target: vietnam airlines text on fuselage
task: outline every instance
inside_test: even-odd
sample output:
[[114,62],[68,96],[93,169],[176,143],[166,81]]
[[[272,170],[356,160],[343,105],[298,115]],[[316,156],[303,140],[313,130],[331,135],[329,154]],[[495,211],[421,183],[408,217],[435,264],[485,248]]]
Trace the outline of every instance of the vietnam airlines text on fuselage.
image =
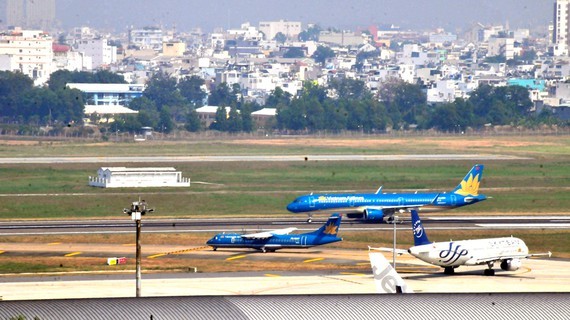
[[478,193],[479,185],[482,178],[484,166],[477,163],[467,174],[453,190],[449,192],[433,193],[381,193],[381,187],[376,193],[338,194],[311,194],[298,197],[286,207],[290,212],[299,213],[305,212],[309,214],[309,221],[311,221],[311,212],[322,210],[341,210],[347,212],[347,217],[361,219],[367,221],[383,221],[385,217],[390,217],[397,211],[415,209],[425,212],[441,211],[472,204],[485,200],[486,196]]
[[332,194],[310,195],[298,197],[296,200],[287,206],[288,210],[296,213],[330,209],[347,208],[356,208],[364,206],[400,207],[415,206],[421,206],[420,211],[428,211],[432,209],[436,211],[449,209],[485,200],[486,196],[482,195],[472,196],[462,196],[454,194],[442,193],[425,193],[403,194]]

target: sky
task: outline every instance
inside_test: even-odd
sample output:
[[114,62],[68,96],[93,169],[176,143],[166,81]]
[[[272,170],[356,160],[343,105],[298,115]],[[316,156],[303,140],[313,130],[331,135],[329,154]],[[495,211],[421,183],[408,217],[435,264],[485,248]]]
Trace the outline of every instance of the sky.
[[474,23],[480,22],[484,24],[504,24],[508,22],[511,28],[545,28],[552,21],[554,0],[365,0],[286,0],[282,1],[270,0],[163,0],[159,1],[143,0],[57,0],[57,17],[63,27],[88,26],[116,31],[126,30],[127,26],[140,27],[155,25],[169,27],[176,26],[176,29],[182,31],[200,27],[207,33],[216,28],[238,28],[243,22],[249,22],[256,27],[259,21],[274,21],[278,20],[301,21],[304,28],[307,23],[315,23],[324,28],[332,27],[353,30],[371,25],[397,25],[405,29],[431,29],[440,27],[452,32],[464,30]]

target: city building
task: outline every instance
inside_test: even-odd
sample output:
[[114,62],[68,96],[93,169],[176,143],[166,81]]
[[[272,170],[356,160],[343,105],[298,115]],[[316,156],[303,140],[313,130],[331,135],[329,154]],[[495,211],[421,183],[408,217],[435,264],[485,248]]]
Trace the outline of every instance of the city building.
[[92,83],[68,83],[67,86],[72,89],[78,89],[84,93],[84,100],[86,105],[105,106],[114,106],[112,105],[128,106],[131,100],[138,97],[142,97],[144,89],[144,84],[126,84]]
[[146,27],[142,29],[133,29],[129,31],[129,44],[139,47],[141,49],[151,49],[157,51],[162,50],[163,46],[163,32],[160,28],[156,27]]
[[55,0],[6,0],[6,23],[8,26],[21,27],[27,29],[36,29],[49,30],[55,25],[55,7],[56,9]]
[[290,38],[295,38],[302,32],[301,26],[301,22],[289,21],[282,20],[270,22],[266,21],[259,22],[259,31],[264,32],[266,40],[270,40],[274,39],[277,33],[281,33]]
[[179,57],[183,56],[186,50],[186,45],[184,42],[176,41],[171,41],[167,42],[164,42],[162,48],[162,52],[163,56],[168,57]]
[[89,176],[89,185],[95,187],[109,188],[128,187],[189,187],[191,182],[189,178],[183,178],[181,172],[172,167],[149,167],[137,168],[115,167],[102,167],[97,171],[98,177],[93,177]]
[[82,53],[87,56],[92,57],[91,66],[88,66],[87,69],[96,69],[107,66],[113,63],[117,62],[117,47],[108,45],[107,39],[99,38],[95,39],[90,39],[78,40],[75,45],[77,51]]
[[40,85],[45,83],[49,79],[49,75],[53,72],[53,51],[52,47],[53,43],[53,39],[47,33],[37,30],[23,30],[17,29],[8,33],[0,34],[0,70],[7,71],[19,71],[28,76],[33,80],[36,85]]
[[568,56],[570,44],[570,0],[556,0],[554,7],[554,20],[553,33],[552,44],[553,42],[552,53],[556,56]]

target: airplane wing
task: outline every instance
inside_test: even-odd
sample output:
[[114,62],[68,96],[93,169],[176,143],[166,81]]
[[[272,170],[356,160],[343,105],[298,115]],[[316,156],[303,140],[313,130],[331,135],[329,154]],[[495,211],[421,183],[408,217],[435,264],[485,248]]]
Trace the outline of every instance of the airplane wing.
[[241,235],[242,238],[249,239],[266,239],[271,237],[274,235],[286,235],[298,229],[294,227],[289,228],[279,229],[262,232],[249,234]]
[[473,264],[484,264],[490,262],[513,259],[526,259],[534,257],[542,256],[546,256],[551,257],[551,253],[550,251],[546,253],[525,254],[517,255],[499,256],[476,259]]
[[[393,248],[383,247],[369,247],[369,250],[375,250],[385,252],[394,252],[394,250]],[[408,251],[403,249],[397,249],[396,248],[395,253],[399,255],[408,254]]]

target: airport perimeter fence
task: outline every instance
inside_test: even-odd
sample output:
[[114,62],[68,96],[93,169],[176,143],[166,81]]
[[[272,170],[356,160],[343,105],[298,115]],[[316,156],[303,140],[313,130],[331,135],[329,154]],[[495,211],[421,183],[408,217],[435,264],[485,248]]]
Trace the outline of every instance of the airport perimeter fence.
[[30,134],[21,134],[13,130],[0,130],[0,138],[6,140],[74,141],[80,141],[137,142],[149,140],[166,141],[203,140],[211,140],[228,138],[235,139],[262,139],[296,137],[329,138],[393,138],[416,137],[485,137],[502,136],[506,137],[527,136],[565,136],[570,135],[570,127],[528,129],[524,129],[508,127],[504,128],[491,127],[480,130],[452,131],[422,130],[395,130],[387,132],[379,132],[371,133],[360,131],[340,131],[342,132],[324,130],[312,132],[306,131],[277,130],[273,131],[260,130],[249,133],[232,133],[209,130],[195,133],[183,131],[177,131],[170,133],[153,132],[149,135],[136,134],[125,132],[114,132],[105,135],[75,131],[53,133],[41,131],[34,132]]

